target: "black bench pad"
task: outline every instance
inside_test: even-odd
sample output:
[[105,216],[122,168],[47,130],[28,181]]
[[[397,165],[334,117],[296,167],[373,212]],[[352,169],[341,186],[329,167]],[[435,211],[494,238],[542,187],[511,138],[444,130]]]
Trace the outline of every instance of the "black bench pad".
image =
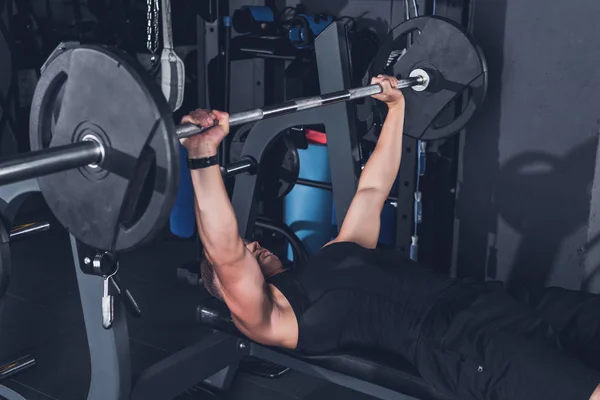
[[[354,349],[341,353],[322,355],[307,355],[299,352],[280,349],[274,349],[280,352],[314,365],[376,384],[397,392],[423,400],[457,400],[454,398],[437,392],[423,380],[413,366],[402,357],[379,351]],[[249,340],[235,328],[227,308],[222,302],[212,299],[198,306],[198,321],[204,325]]]

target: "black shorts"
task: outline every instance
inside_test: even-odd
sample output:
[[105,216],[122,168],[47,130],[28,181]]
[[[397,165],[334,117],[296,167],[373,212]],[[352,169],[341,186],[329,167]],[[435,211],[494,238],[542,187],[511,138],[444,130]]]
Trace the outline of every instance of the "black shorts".
[[600,372],[585,365],[581,360],[565,350],[555,329],[532,308],[519,303],[502,290],[493,290],[471,296],[449,295],[440,300],[429,315],[418,342],[414,362],[422,377],[438,390],[451,394],[461,400],[533,400],[537,399],[552,400],[588,400],[600,382]]

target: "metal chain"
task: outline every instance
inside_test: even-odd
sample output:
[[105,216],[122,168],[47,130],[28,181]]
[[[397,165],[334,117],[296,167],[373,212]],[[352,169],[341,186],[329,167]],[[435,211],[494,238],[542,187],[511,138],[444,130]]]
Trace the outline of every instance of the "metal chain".
[[160,16],[160,0],[154,0],[154,18],[153,25],[154,31],[153,50],[153,54],[157,52],[159,47],[159,42],[160,30],[159,26]]
[[152,55],[152,63],[154,64],[156,61],[156,52],[158,51],[159,33],[159,12],[160,8],[159,3],[160,0],[147,0],[147,48]]
[[151,53],[152,49],[152,32],[153,34],[152,25],[152,14],[153,10],[152,5],[152,0],[147,0],[147,48]]

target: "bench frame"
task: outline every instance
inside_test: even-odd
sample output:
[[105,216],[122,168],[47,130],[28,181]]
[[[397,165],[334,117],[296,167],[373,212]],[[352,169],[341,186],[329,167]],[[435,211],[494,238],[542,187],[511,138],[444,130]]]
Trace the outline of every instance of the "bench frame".
[[294,357],[227,333],[214,330],[206,337],[197,343],[177,352],[144,370],[134,384],[132,380],[130,357],[129,338],[125,314],[120,304],[116,301],[115,319],[112,329],[108,330],[103,329],[101,323],[102,317],[100,303],[103,287],[102,278],[85,274],[80,265],[84,257],[80,250],[84,247],[71,236],[71,242],[88,338],[92,371],[88,400],[125,400],[172,399],[186,390],[204,381],[226,390],[231,382],[241,357],[251,356],[287,367],[378,398],[398,400],[416,400],[416,398],[401,394],[381,386],[305,362]]
[[82,246],[71,236],[72,246],[89,344],[92,372],[88,400],[125,400],[172,399],[186,390],[204,381],[227,389],[235,373],[238,362],[245,356],[251,356],[278,364],[378,398],[398,400],[417,400],[413,397],[398,393],[387,388],[328,369],[316,366],[278,351],[226,333],[214,330],[206,337],[197,343],[173,354],[143,371],[135,383],[132,383],[130,359],[129,338],[125,316],[125,312],[119,304],[112,329],[106,330],[101,327],[101,310],[100,303],[103,287],[101,278],[84,274],[79,264],[83,257],[80,250]]

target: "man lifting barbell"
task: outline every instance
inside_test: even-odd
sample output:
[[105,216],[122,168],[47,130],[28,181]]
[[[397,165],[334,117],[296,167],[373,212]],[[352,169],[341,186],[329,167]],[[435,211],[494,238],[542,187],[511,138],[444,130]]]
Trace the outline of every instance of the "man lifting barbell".
[[564,399],[599,400],[600,393],[600,297],[551,288],[529,305],[520,304],[507,294],[502,284],[497,282],[477,283],[436,274],[390,250],[376,249],[380,226],[380,213],[395,180],[400,165],[404,116],[404,98],[394,77],[380,76],[372,80],[385,89],[373,97],[387,104],[389,111],[375,150],[363,170],[356,193],[337,238],[327,245],[303,267],[287,271],[276,256],[256,243],[248,243],[239,237],[236,219],[218,167],[213,158],[220,143],[229,131],[228,115],[223,112],[196,110],[182,120],[206,128],[220,124],[204,134],[181,140],[190,155],[198,227],[207,257],[200,268],[207,291],[225,301],[239,330],[256,342],[311,353],[327,353],[350,347],[374,348],[397,354],[412,362],[424,379],[440,391],[455,395],[459,399]]
[[[393,69],[402,78],[396,88],[413,87],[415,91],[406,91],[408,120],[403,129],[404,111],[400,93],[391,89],[392,78],[378,78],[379,85],[346,90],[236,114],[190,115],[185,121],[200,124],[174,125],[166,101],[147,73],[118,51],[96,46],[61,44],[44,65],[31,108],[30,131],[33,152],[0,161],[0,185],[35,178],[53,214],[77,241],[101,252],[119,253],[154,239],[169,218],[177,191],[180,161],[176,138],[184,139],[208,129],[208,135],[184,140],[194,158],[193,167],[209,167],[193,171],[200,231],[213,267],[204,264],[205,278],[214,278],[214,293],[226,301],[240,330],[256,341],[311,353],[329,352],[342,347],[374,347],[409,359],[432,386],[463,399],[523,399],[528,398],[589,399],[600,381],[599,297],[556,289],[548,290],[525,307],[511,299],[500,284],[459,281],[435,274],[387,250],[374,249],[379,228],[379,213],[399,168],[402,133],[423,140],[440,139],[463,128],[479,103],[473,100],[449,126],[439,127],[432,121],[466,89],[483,97],[487,80],[486,61],[468,34],[452,23],[436,17],[410,19],[403,32],[421,31],[418,42],[410,47]],[[359,188],[338,237],[299,271],[284,271],[278,259],[255,243],[246,245],[238,235],[236,219],[214,159],[206,159],[231,126],[383,93],[380,99],[392,105],[378,145],[361,177]],[[112,317],[112,303],[104,301],[109,295],[102,297],[103,314]],[[222,126],[212,129],[216,116]],[[106,271],[94,272],[109,280]],[[427,89],[425,95],[417,92],[416,87]]]

